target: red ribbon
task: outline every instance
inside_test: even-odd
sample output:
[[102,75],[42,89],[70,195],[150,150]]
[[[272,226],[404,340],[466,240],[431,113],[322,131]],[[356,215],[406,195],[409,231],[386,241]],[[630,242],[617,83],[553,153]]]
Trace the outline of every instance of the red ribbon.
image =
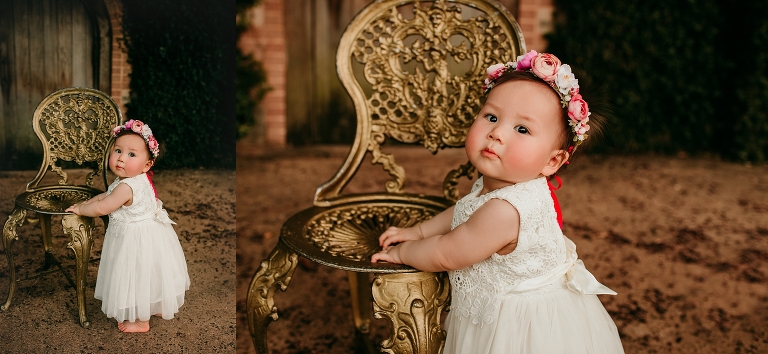
[[153,171],[149,171],[147,172],[146,173],[147,177],[150,184],[151,185],[155,195],[156,199],[158,198],[154,183],[153,184],[152,178],[154,174]]
[[555,191],[561,188],[563,184],[559,176],[555,175],[554,178],[558,182],[558,186],[554,187],[550,180],[547,181],[551,194],[554,203],[554,207],[557,215],[557,220],[560,227],[562,229],[563,222],[562,219],[562,214],[558,200],[556,196]]

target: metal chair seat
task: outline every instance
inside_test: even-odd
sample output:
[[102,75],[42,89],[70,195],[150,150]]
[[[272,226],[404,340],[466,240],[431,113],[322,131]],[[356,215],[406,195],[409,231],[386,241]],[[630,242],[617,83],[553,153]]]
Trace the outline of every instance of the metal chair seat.
[[[379,250],[378,237],[390,226],[409,227],[434,216],[452,205],[452,201],[442,197],[409,194],[374,193],[343,196],[333,200],[332,205],[310,207],[291,216],[282,226],[278,244],[253,277],[248,294],[249,327],[258,353],[266,353],[266,337],[262,336],[271,321],[277,320],[278,316],[273,297],[276,289],[286,290],[298,263],[298,255],[316,263],[347,271],[352,303],[352,311],[358,344],[370,353],[379,352],[369,340],[371,303],[375,319],[388,319],[394,333],[413,333],[410,337],[392,336],[382,343],[382,347],[397,353],[436,353],[444,339],[444,331],[439,331],[439,317],[450,300],[447,274],[423,272],[406,265],[387,263],[371,263],[370,257]],[[374,274],[373,285],[368,276]]]
[[348,196],[335,200],[333,206],[323,207],[316,206],[304,210],[290,217],[283,225],[281,231],[281,240],[294,252],[317,263],[344,270],[369,273],[404,273],[416,271],[411,266],[386,263],[370,263],[370,257],[379,250],[378,237],[390,226],[409,227],[434,216],[452,205],[451,201],[439,197],[410,194],[397,194],[377,193]]
[[48,186],[36,188],[18,195],[15,200],[16,206],[41,214],[60,215],[68,214],[65,209],[74,204],[89,200],[104,191],[88,186],[75,186],[65,185],[63,186]]

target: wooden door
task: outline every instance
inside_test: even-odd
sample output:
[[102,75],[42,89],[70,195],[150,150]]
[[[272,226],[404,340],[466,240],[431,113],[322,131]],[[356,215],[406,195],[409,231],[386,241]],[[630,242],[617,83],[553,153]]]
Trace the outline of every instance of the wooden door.
[[0,170],[20,170],[39,169],[42,157],[42,147],[31,126],[33,112],[41,100],[50,93],[65,87],[78,86],[94,88],[109,92],[109,45],[111,37],[106,9],[102,1],[80,0],[0,0]]

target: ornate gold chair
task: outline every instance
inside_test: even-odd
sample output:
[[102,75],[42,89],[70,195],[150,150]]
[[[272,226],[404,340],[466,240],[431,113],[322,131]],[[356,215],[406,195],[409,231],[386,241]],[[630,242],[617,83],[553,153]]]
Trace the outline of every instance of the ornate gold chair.
[[[80,325],[89,328],[85,305],[85,289],[87,269],[93,239],[91,233],[93,219],[72,214],[64,211],[70,205],[87,200],[103,192],[93,186],[94,177],[102,176],[105,189],[107,185],[108,149],[111,139],[111,129],[122,122],[122,115],[117,105],[108,95],[94,89],[74,87],[56,91],[44,98],[35,110],[32,121],[34,131],[43,145],[43,159],[41,167],[35,178],[27,184],[26,191],[15,198],[15,206],[3,228],[3,243],[9,267],[9,290],[6,302],[0,308],[3,312],[9,309],[18,281],[34,278],[60,270],[76,290],[78,303]],[[13,242],[18,239],[16,229],[22,225],[29,212],[34,212],[40,224],[45,255],[44,262],[38,273],[28,278],[17,280],[12,249]],[[72,240],[66,245],[75,253],[75,276],[73,280],[66,270],[54,256],[52,250],[51,219],[53,215],[62,215],[63,230]],[[85,176],[85,185],[73,185],[63,167],[76,166],[80,168],[91,167],[92,171]],[[40,186],[49,170],[58,174],[58,184]]]
[[[389,353],[440,353],[446,334],[440,327],[440,314],[448,303],[449,285],[446,274],[425,273],[403,265],[370,262],[370,256],[379,250],[378,236],[390,226],[407,227],[431,217],[455,203],[458,198],[457,183],[461,176],[471,177],[475,169],[468,163],[450,171],[444,179],[442,197],[404,193],[406,171],[381,147],[389,139],[406,144],[419,144],[434,154],[440,149],[463,147],[466,133],[481,105],[483,80],[486,76],[485,69],[492,64],[511,61],[524,52],[524,42],[518,24],[496,0],[461,0],[420,2],[416,0],[384,0],[372,2],[355,17],[343,34],[337,52],[336,64],[339,77],[354,102],[357,119],[356,139],[346,160],[335,175],[317,189],[313,206],[289,218],[283,225],[277,246],[260,265],[252,279],[247,298],[249,327],[257,353],[267,353],[266,330],[268,325],[278,317],[274,299],[275,290],[287,290],[300,255],[317,263],[348,271],[355,329],[366,338],[370,328],[371,297],[375,318],[387,318],[392,327],[391,336],[381,344],[381,351]],[[342,195],[341,191],[353,177],[369,152],[372,164],[379,164],[391,176],[380,193]],[[372,287],[368,273],[374,273]]]

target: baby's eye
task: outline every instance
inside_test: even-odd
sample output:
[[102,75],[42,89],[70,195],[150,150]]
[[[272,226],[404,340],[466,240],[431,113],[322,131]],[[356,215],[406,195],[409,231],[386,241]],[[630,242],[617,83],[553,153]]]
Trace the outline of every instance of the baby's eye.
[[518,132],[522,134],[528,134],[529,132],[528,128],[527,128],[524,126],[517,126],[513,129]]
[[121,153],[121,149],[117,148],[113,151],[115,151],[115,153]]
[[135,157],[135,153],[131,152],[128,154],[130,157]]
[[498,121],[498,118],[495,116],[491,114],[486,114],[484,118],[490,122],[494,123]]

